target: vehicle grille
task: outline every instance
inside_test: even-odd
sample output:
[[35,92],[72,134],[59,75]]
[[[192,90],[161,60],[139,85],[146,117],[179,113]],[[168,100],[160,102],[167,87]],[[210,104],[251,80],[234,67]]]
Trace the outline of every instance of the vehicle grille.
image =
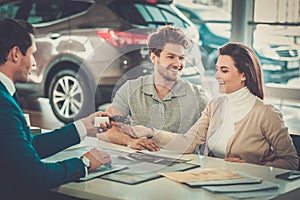
[[284,49],[286,50],[281,49],[283,50],[278,50],[276,51],[280,57],[287,58],[294,58],[299,56],[298,50],[296,49]]

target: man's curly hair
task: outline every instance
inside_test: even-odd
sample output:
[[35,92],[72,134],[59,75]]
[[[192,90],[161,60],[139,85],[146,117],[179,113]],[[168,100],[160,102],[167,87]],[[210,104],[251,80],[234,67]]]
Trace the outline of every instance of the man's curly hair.
[[182,46],[186,49],[187,49],[191,46],[191,42],[190,41],[185,35],[182,30],[176,27],[174,27],[170,25],[166,25],[161,28],[156,32],[153,33],[149,35],[148,39],[148,43],[149,55],[152,52],[157,56],[159,57],[161,52],[166,44],[167,43],[178,44]]

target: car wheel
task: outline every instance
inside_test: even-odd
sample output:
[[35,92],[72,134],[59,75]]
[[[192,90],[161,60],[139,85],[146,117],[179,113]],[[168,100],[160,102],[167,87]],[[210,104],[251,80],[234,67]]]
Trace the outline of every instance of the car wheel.
[[60,71],[54,75],[51,81],[49,88],[49,99],[52,110],[56,117],[62,122],[67,123],[72,121],[79,116],[82,111],[86,105],[87,98],[88,92],[88,88],[85,83],[82,77],[77,74],[76,71],[67,69]]

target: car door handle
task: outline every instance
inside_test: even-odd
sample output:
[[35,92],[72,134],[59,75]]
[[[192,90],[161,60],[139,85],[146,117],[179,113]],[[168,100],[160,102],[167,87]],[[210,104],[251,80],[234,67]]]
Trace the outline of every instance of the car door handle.
[[51,39],[56,39],[60,37],[62,35],[59,33],[50,33],[49,36]]

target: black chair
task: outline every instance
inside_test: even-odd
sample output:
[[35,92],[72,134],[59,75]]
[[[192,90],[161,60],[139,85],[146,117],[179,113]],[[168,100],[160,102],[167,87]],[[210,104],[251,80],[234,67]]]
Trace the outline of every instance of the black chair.
[[[299,157],[300,159],[300,135],[290,134],[290,135],[292,139],[297,152],[297,154]],[[300,162],[299,160],[298,170],[300,170]]]

